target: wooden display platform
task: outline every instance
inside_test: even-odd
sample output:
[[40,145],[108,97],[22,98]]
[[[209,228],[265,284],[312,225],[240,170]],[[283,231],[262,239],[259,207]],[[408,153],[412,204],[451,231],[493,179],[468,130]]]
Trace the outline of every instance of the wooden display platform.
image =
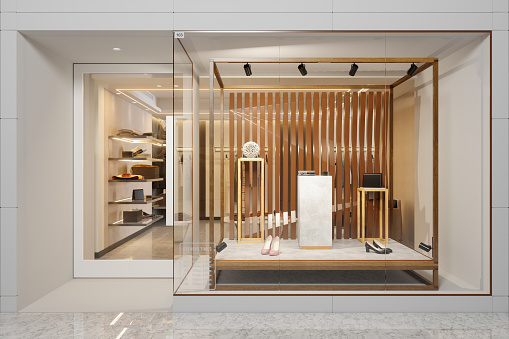
[[216,255],[215,266],[217,274],[221,271],[272,271],[276,270],[285,271],[336,271],[340,270],[353,271],[373,270],[378,271],[407,271],[422,283],[418,285],[323,285],[319,284],[301,285],[296,284],[258,285],[254,284],[250,285],[243,284],[239,285],[216,285],[216,290],[433,290],[438,288],[438,279],[435,284],[412,271],[419,270],[433,270],[433,276],[438,276],[438,264],[434,263],[432,258],[427,257],[393,240],[389,239],[388,247],[393,248],[393,253],[387,255],[370,252],[366,253],[364,245],[356,239],[338,239],[333,241],[333,246],[329,251],[317,250],[303,250],[299,248],[297,240],[281,240],[280,247],[280,254],[276,256],[260,255],[260,244],[240,244],[235,241],[225,240],[227,248]]

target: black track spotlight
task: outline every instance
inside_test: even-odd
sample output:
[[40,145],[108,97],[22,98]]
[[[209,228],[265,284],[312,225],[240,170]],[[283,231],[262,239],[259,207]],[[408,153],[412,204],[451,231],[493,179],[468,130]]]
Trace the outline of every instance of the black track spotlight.
[[351,76],[355,76],[356,73],[359,67],[359,66],[354,63],[351,66],[351,68],[349,72],[350,77]]
[[414,74],[418,67],[414,64],[416,63],[412,63],[410,67],[407,72],[408,77],[409,76],[412,76]]
[[251,65],[248,63],[247,62],[244,66],[243,65],[244,69],[246,76],[251,76],[252,74]]
[[300,72],[302,76],[306,76],[308,72],[307,71],[304,64],[302,62],[298,67],[298,69]]

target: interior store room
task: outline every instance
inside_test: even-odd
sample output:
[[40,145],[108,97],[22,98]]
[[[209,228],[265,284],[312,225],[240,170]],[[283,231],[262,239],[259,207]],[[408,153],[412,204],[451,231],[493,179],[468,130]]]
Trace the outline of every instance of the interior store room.
[[[302,296],[409,295],[487,295],[491,294],[490,138],[491,118],[490,85],[491,49],[489,33],[462,32],[434,33],[185,32],[185,38],[173,38],[171,32],[37,32],[21,33],[18,38],[20,80],[17,86],[20,93],[18,129],[24,133],[17,143],[25,164],[20,169],[19,196],[20,254],[20,309],[27,307],[66,282],[88,278],[111,279],[113,291],[116,278],[130,278],[145,298],[146,309],[188,310],[189,305],[205,305],[207,296],[286,295]],[[55,166],[59,167],[58,186],[30,174],[31,168],[43,162],[45,155],[32,145],[43,143],[60,155],[49,165],[38,166],[40,176],[52,177]],[[148,221],[124,222],[126,210],[134,210]],[[123,183],[126,174],[163,180]],[[140,164],[158,173],[152,178],[131,169]],[[55,201],[60,206],[57,221],[51,216]],[[143,189],[141,201],[131,196],[133,190]],[[57,197],[54,202],[44,197],[49,190]],[[252,156],[243,146],[254,141]],[[376,184],[363,185],[370,173]],[[144,156],[134,159],[137,146]],[[136,134],[119,135],[125,129]],[[43,270],[53,273],[39,278]]]

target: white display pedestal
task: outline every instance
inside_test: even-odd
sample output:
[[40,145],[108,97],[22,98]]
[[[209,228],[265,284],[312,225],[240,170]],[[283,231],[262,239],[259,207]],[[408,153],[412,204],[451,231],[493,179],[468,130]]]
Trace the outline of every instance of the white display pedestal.
[[298,176],[297,203],[298,218],[297,223],[297,232],[299,245],[301,249],[330,249],[332,245],[332,176]]

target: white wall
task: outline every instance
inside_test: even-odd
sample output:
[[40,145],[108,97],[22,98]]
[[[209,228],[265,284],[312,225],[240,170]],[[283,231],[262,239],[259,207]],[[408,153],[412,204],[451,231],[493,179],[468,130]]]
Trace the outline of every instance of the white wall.
[[[490,172],[489,154],[490,148],[489,61],[489,36],[468,45],[439,62],[439,269],[442,274],[452,279],[462,287],[473,288],[489,291],[489,269],[490,261],[489,254],[490,196],[489,186],[485,184],[484,179]],[[482,271],[484,280],[479,275]]]
[[[18,135],[17,139],[18,157],[18,218],[17,279],[18,309],[23,308],[69,280],[73,278],[72,254],[73,250],[73,218],[72,191],[73,183],[72,142],[73,129],[72,120],[72,63],[18,35],[18,90],[20,94],[18,102]],[[10,141],[15,144],[16,138]]]

